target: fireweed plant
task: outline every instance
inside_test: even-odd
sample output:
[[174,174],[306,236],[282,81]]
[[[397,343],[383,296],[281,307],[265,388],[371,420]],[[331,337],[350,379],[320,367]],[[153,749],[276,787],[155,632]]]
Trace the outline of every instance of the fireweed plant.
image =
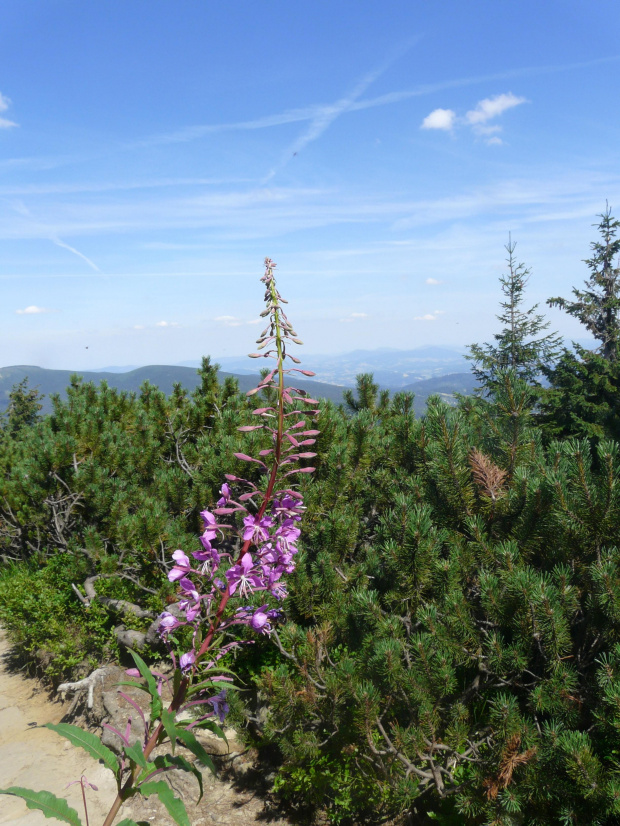
[[[240,641],[224,642],[226,630],[242,624],[261,634],[269,634],[284,615],[267,602],[257,607],[248,604],[251,594],[269,594],[278,605],[286,596],[285,575],[293,572],[304,504],[290,477],[315,470],[298,462],[317,455],[306,449],[315,443],[318,431],[307,426],[317,414],[317,402],[300,389],[285,386],[285,378],[293,372],[312,377],[313,372],[288,365],[287,358],[296,365],[301,361],[286,351],[289,343],[301,344],[281,305],[286,302],[278,292],[274,276],[275,262],[265,259],[265,309],[260,315],[269,320],[257,342],[259,352],[250,355],[276,361],[248,396],[267,389],[274,406],[256,408],[253,413],[262,423],[239,427],[242,432],[265,430],[270,436],[271,446],[260,450],[257,457],[235,452],[237,460],[259,465],[265,488],[233,474],[226,474],[216,507],[201,512],[204,530],[200,538],[200,549],[189,554],[175,549],[168,579],[178,585],[181,601],[160,615],[159,631],[171,657],[174,670],[172,678],[151,670],[136,652],[131,651],[136,667],[127,672],[130,677],[143,677],[144,683],[122,683],[142,688],[150,694],[149,718],[128,694],[119,692],[137,713],[143,724],[143,737],[131,743],[131,717],[124,732],[113,729],[120,741],[120,758],[91,733],[69,724],[47,725],[103,763],[115,775],[118,793],[102,826],[112,826],[123,804],[134,795],[157,795],[178,826],[191,826],[185,806],[161,776],[174,769],[194,773],[202,792],[202,774],[196,765],[174,751],[177,744],[184,746],[204,766],[214,770],[213,762],[194,735],[194,729],[205,728],[224,738],[218,723],[223,723],[228,711],[226,692],[235,686],[222,661]],[[13,787],[0,791],[23,798],[28,807],[74,826],[83,824],[77,812],[51,793]],[[162,683],[168,683],[173,697],[166,709],[162,699]],[[155,748],[169,742],[171,753],[153,755]],[[126,817],[117,826],[144,826]],[[86,826],[90,825],[84,796]],[[187,720],[187,710],[199,713]]]

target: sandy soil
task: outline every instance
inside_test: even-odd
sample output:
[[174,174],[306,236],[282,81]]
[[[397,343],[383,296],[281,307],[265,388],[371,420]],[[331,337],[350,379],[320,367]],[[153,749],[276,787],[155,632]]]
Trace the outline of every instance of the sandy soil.
[[[11,646],[0,629],[0,788],[19,786],[40,790],[44,789],[66,799],[85,822],[80,786],[76,785],[66,788],[68,784],[84,775],[99,788],[98,792],[87,790],[90,826],[99,826],[103,821],[116,792],[112,774],[82,751],[43,726],[46,722],[59,723],[70,705],[50,697],[38,682],[8,668],[8,653]],[[232,781],[215,778],[205,773],[205,795],[199,807],[186,803],[192,826],[249,826],[260,823],[276,826],[289,826],[289,822],[265,808],[265,803],[252,792],[239,789]],[[16,826],[41,826],[59,821],[46,819],[42,812],[29,810],[23,801],[13,796],[0,795],[0,823]],[[172,822],[154,797],[146,801],[139,800],[121,810],[117,821],[129,816],[137,820],[149,819],[154,826],[172,826]]]

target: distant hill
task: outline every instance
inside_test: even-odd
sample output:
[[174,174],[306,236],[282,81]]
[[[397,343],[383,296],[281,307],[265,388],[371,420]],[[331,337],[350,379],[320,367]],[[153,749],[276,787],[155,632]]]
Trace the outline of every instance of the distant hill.
[[[72,375],[76,374],[82,377],[85,382],[92,382],[97,385],[104,381],[111,387],[130,392],[139,392],[140,386],[146,381],[158,387],[169,396],[172,392],[174,386],[177,382],[190,392],[201,384],[197,371],[189,367],[158,365],[151,365],[122,373],[54,370],[31,366],[11,366],[0,369],[0,410],[4,410],[8,403],[9,394],[13,386],[28,377],[30,387],[35,387],[46,396],[43,402],[43,413],[49,413],[53,409],[48,396],[56,393],[64,397]],[[336,403],[342,403],[342,387],[306,380],[294,382],[312,396],[330,399]],[[255,386],[259,378],[258,374],[252,375],[237,375],[219,371],[218,378],[221,383],[229,376],[234,376],[238,381],[241,390],[245,392]]]
[[[64,397],[72,375],[76,373],[86,382],[93,382],[96,386],[105,380],[109,386],[129,392],[138,392],[145,380],[158,387],[169,396],[177,382],[190,392],[199,385],[200,379],[195,368],[180,366],[152,365],[124,372],[95,372],[45,369],[35,366],[13,366],[0,368],[0,412],[7,407],[10,390],[27,377],[30,387],[37,388],[43,395],[43,413],[51,413],[52,407],[49,397],[53,393]],[[471,394],[475,386],[475,380],[471,373],[453,373],[416,381],[398,389],[410,391],[415,394],[415,409],[418,416],[424,413],[427,399],[430,395],[439,394],[449,402],[454,401],[454,393]],[[343,387],[317,381],[297,380],[296,383],[313,397],[329,399],[338,405],[343,402]],[[219,371],[218,378],[221,383],[229,376],[234,376],[239,383],[240,390],[245,392],[255,386],[259,375],[242,375]]]
[[416,400],[424,398],[424,404],[430,395],[440,395],[448,404],[456,401],[456,394],[465,395],[472,395],[479,386],[474,375],[470,372],[459,372],[418,381],[405,386],[401,390],[416,393]]
[[[464,372],[469,368],[464,356],[464,351],[446,347],[434,346],[425,346],[409,350],[382,348],[371,350],[358,350],[347,353],[334,355],[302,353],[304,367],[313,371],[324,381],[354,388],[356,376],[362,373],[373,373],[375,381],[383,387],[390,389],[401,389],[419,380]],[[223,369],[244,374],[251,372],[252,368],[246,357],[225,356],[215,359]]]

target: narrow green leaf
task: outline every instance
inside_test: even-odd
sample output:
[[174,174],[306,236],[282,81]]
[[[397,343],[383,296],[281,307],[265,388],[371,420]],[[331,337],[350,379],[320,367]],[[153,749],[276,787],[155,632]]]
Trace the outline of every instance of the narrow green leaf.
[[120,770],[118,759],[114,753],[102,743],[98,737],[92,733],[84,730],[77,726],[65,723],[53,724],[49,723],[45,726],[54,731],[63,737],[67,739],[73,744],[85,750],[93,757],[97,760],[103,761],[104,765],[117,776]]
[[211,731],[227,743],[228,743],[227,737],[224,732],[219,725],[212,720],[207,719],[202,721],[194,723],[192,727],[194,729],[198,728],[207,729]]
[[205,767],[208,767],[215,775],[216,771],[213,761],[193,734],[192,732],[185,729],[179,728],[177,731],[177,739],[196,756]]
[[70,807],[65,799],[58,798],[50,792],[44,791],[37,792],[29,789],[18,787],[10,787],[7,789],[0,789],[0,794],[9,794],[19,797],[24,800],[29,809],[38,810],[42,811],[46,818],[54,818],[74,826],[83,826],[78,813],[74,809]]
[[191,763],[185,758],[179,755],[175,756],[167,754],[156,757],[154,763],[157,768],[164,768],[173,767],[193,774],[196,778],[200,788],[200,794],[197,803],[202,799],[203,793],[203,782],[202,773],[195,765]]
[[177,730],[175,724],[176,714],[165,709],[162,709],[161,720],[171,744],[172,752],[174,754],[176,742],[176,734]]
[[143,796],[148,797],[153,794],[157,794],[161,802],[166,808],[170,815],[179,826],[191,826],[183,801],[176,797],[166,782],[162,781],[151,782],[143,783],[138,789]]
[[179,689],[182,677],[182,673],[180,669],[176,668],[174,673],[173,680],[173,696],[176,696],[178,689]]
[[129,818],[126,818],[117,824],[117,826],[150,826],[150,823],[147,821],[141,821],[137,822]]
[[162,707],[162,702],[157,690],[157,683],[143,659],[132,649],[128,649],[140,673],[146,681],[151,698],[151,720],[153,721],[160,718]]
[[149,767],[146,759],[144,756],[140,742],[135,742],[133,745],[124,747],[125,754],[135,763],[143,769],[148,769]]

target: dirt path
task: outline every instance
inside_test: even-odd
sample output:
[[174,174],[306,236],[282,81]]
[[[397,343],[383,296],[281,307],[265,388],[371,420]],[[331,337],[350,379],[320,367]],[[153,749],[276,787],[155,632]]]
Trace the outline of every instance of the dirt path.
[[[117,791],[111,773],[81,750],[42,726],[46,723],[59,723],[70,704],[51,700],[38,682],[6,668],[10,644],[0,629],[0,787],[21,786],[38,790],[48,790],[67,800],[85,822],[80,788],[76,785],[66,789],[67,784],[78,779],[83,774],[99,788],[98,792],[88,790],[88,801],[90,826],[100,826]],[[238,789],[233,782],[214,778],[205,772],[204,798],[198,807],[186,802],[192,826],[249,826],[260,823],[276,826],[290,826],[289,822],[268,811],[264,802],[253,793]],[[16,826],[46,826],[57,821],[46,819],[41,812],[28,809],[23,801],[13,796],[0,795],[0,823]],[[155,799],[139,800],[123,809],[118,819],[129,817],[139,820],[150,819],[152,826],[173,826],[173,822]]]

